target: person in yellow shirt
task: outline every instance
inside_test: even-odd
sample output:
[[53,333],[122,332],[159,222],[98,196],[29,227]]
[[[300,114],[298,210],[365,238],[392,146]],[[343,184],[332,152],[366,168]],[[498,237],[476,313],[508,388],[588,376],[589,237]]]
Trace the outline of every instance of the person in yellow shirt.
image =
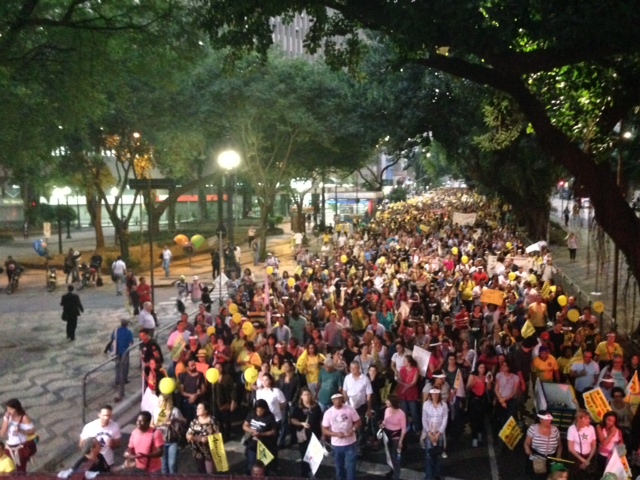
[[599,364],[602,369],[605,365],[613,360],[614,355],[623,355],[623,350],[616,341],[616,332],[609,332],[606,336],[606,341],[600,342],[596,349],[594,358]]
[[469,274],[465,274],[460,284],[459,289],[460,295],[460,299],[466,307],[468,312],[472,311],[473,305],[473,290],[475,287],[475,283],[470,278]]
[[539,355],[532,361],[532,371],[541,382],[559,382],[560,378],[560,373],[559,366],[556,360],[549,352],[549,348],[545,346],[541,346],[539,349]]
[[528,312],[528,318],[538,334],[539,334],[546,329],[546,324],[548,316],[547,306],[542,300],[542,296],[538,293],[535,297],[535,301],[529,305]]
[[17,470],[14,462],[10,456],[6,454],[5,449],[5,443],[2,441],[0,441],[0,475],[13,473]]

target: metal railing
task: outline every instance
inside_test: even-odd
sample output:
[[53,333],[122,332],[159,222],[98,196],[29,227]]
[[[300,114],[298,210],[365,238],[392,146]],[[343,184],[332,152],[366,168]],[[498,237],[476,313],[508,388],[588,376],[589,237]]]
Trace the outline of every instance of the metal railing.
[[[83,375],[82,388],[82,406],[82,418],[83,424],[87,423],[86,417],[88,406],[87,387],[88,389],[87,381],[90,376],[102,370],[107,366],[115,364],[116,359],[116,355],[114,354],[109,356],[109,358],[87,372]],[[155,330],[155,334],[154,338],[162,348],[166,341],[159,341],[159,336],[175,328],[177,321],[172,321],[161,328]],[[130,352],[136,349],[139,349],[142,342],[138,340],[126,350],[125,354],[130,354]],[[141,360],[139,357],[137,362],[133,363],[142,371]],[[191,317],[196,315],[197,309],[187,314]]]

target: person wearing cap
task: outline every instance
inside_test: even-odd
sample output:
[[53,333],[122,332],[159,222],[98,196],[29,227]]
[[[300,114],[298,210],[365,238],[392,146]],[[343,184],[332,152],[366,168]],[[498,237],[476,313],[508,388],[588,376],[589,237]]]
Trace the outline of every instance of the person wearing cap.
[[113,344],[111,352],[115,354],[115,384],[118,389],[116,397],[118,402],[124,395],[124,385],[129,382],[128,378],[129,370],[129,349],[133,344],[134,341],[132,332],[128,327],[129,323],[129,319],[123,318],[120,321],[120,326],[112,332],[111,337]]
[[441,370],[435,370],[430,381],[426,381],[422,393],[423,402],[428,401],[429,397],[429,392],[433,389],[439,389],[441,393],[441,398],[448,399],[450,395],[450,386],[446,381],[446,377],[445,373]]
[[595,429],[591,424],[590,414],[585,409],[578,409],[575,415],[574,422],[569,428],[567,432],[567,444],[569,452],[569,459],[574,462],[571,467],[571,472],[572,478],[587,478],[587,474],[593,472],[595,465],[593,458],[597,452],[596,444],[597,438]]
[[555,357],[550,354],[549,349],[546,345],[539,346],[539,355],[532,361],[532,371],[541,382],[560,382],[560,375],[559,366]]
[[[524,444],[524,450],[529,459],[527,463],[527,473],[530,479],[544,479],[548,471],[549,463],[547,459],[550,456],[558,458],[562,458],[562,450],[563,448],[559,430],[556,426],[552,425],[553,417],[547,410],[541,410],[537,412],[538,423],[532,425],[528,428]],[[540,457],[546,461],[544,472],[535,472],[534,468],[534,464],[540,461]]]
[[448,421],[448,408],[446,402],[442,400],[441,391],[439,388],[430,388],[428,399],[424,402],[422,410],[422,432],[420,438],[420,443],[425,445],[425,480],[434,480],[441,476],[441,458],[444,454],[445,434]]
[[205,375],[207,370],[212,367],[210,366],[207,349],[203,348],[200,348],[197,353],[197,357],[196,366],[197,371]]
[[595,361],[599,363],[600,368],[603,369],[608,363],[612,361],[615,355],[623,355],[624,353],[622,348],[616,341],[616,333],[612,331],[606,334],[606,341],[600,342],[596,348],[594,357]]
[[257,458],[258,440],[273,456],[275,459],[268,464],[266,472],[268,475],[276,472],[277,468],[277,439],[278,429],[275,417],[269,408],[267,401],[263,399],[257,399],[253,408],[248,414],[244,421],[243,426],[246,440],[245,447],[245,455],[247,459],[247,474],[251,473],[252,469],[257,462]]
[[336,480],[356,480],[356,460],[357,456],[356,439],[357,441],[356,433],[361,427],[362,423],[358,412],[350,405],[344,402],[344,396],[340,393],[336,393],[330,397],[333,405],[324,413],[322,421],[322,431],[323,435],[331,438],[332,452],[334,459],[336,475]]

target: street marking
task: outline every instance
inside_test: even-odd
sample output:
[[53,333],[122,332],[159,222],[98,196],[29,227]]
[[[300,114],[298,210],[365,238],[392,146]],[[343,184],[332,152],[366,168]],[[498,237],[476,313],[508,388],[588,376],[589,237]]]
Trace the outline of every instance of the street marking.
[[493,436],[492,427],[489,421],[488,417],[485,417],[485,431],[487,436],[488,446],[489,458],[492,480],[499,480],[499,473],[497,461],[493,441]]

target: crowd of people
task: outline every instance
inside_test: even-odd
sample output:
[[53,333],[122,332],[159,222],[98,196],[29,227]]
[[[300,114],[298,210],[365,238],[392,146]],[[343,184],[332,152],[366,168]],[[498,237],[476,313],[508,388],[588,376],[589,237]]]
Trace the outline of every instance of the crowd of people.
[[[517,235],[507,207],[464,190],[452,189],[382,207],[368,225],[337,227],[332,235],[324,235],[321,252],[312,255],[303,243],[295,242],[296,269],[284,272],[273,260],[263,272],[247,270],[228,281],[228,300],[215,312],[200,288],[183,290],[182,301],[194,301],[199,307],[194,317],[182,312],[163,354],[150,323],[139,331],[146,384],[157,397],[157,405],[140,413],[122,466],[150,472],[177,473],[177,445],[188,443],[197,472],[210,473],[217,471],[207,439],[214,433],[221,433],[224,440],[241,439],[246,449],[246,472],[278,475],[278,450],[297,446],[301,454],[300,475],[307,478],[313,473],[302,459],[314,435],[332,450],[337,480],[355,480],[358,459],[366,448],[388,448],[393,463],[388,477],[399,480],[403,451],[423,448],[425,480],[441,478],[448,454],[468,440],[473,449],[486,443],[488,427],[498,432],[512,416],[526,433],[523,445],[519,445],[529,478],[600,478],[613,451],[626,450],[629,461],[638,456],[640,424],[628,400],[627,387],[640,367],[640,357],[623,351],[615,332],[599,332],[599,320],[588,306],[580,306],[553,281],[557,269],[543,241],[534,252],[527,253],[524,241]],[[575,424],[562,433],[554,423],[554,411],[537,410],[532,397],[535,382],[572,384],[576,397]],[[90,431],[83,435],[84,467],[110,468],[119,436]],[[612,408],[597,425],[585,408],[583,393],[599,386]],[[178,386],[173,394],[162,393],[162,379],[174,378]],[[2,423],[3,437],[19,415],[15,412]],[[266,449],[274,459],[265,465],[258,457],[258,449]],[[96,426],[111,410],[106,405]],[[102,460],[98,461],[96,439],[101,446]],[[10,436],[8,447],[22,442]]]

